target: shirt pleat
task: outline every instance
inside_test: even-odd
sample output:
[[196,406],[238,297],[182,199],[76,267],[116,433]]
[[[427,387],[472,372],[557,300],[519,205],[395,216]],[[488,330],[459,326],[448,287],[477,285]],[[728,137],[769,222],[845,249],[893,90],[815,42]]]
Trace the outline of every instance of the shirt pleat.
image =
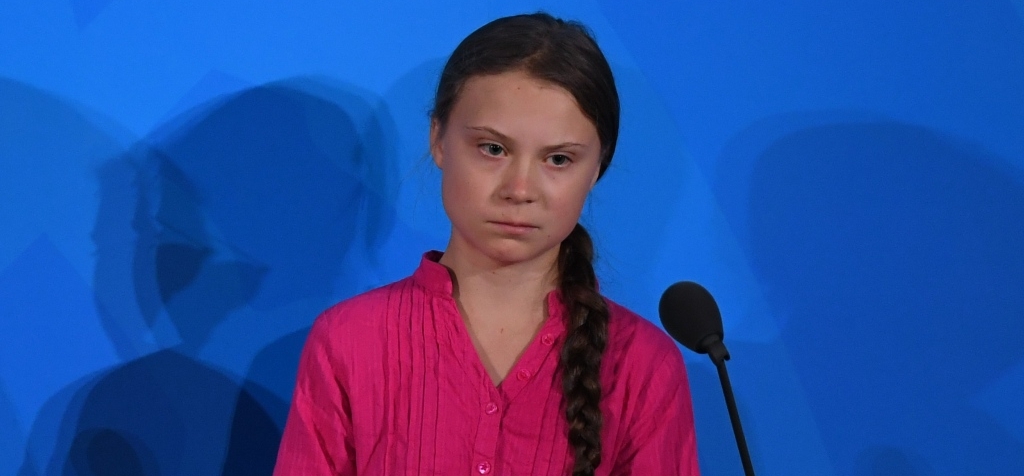
[[424,304],[424,296],[414,296],[416,313],[410,315],[411,326],[415,331],[413,336],[416,366],[414,372],[412,387],[414,391],[411,404],[417,411],[412,414],[411,422],[416,426],[411,429],[415,437],[412,448],[418,448],[415,452],[415,467],[417,474],[427,474],[425,466],[426,457],[435,441],[427,438],[429,426],[436,426],[436,420],[430,416],[428,396],[432,394],[428,388],[437,378],[435,371],[430,364],[431,359],[428,355],[433,339],[429,331],[431,320],[420,317],[427,308]]
[[[384,324],[385,329],[382,337],[386,340],[385,352],[381,357],[389,362],[384,374],[380,376],[387,389],[383,401],[379,405],[389,409],[384,413],[385,420],[380,424],[387,425],[392,425],[398,420],[397,415],[399,402],[400,380],[395,381],[397,375],[400,379],[401,364],[398,350],[401,344],[401,339],[396,324],[393,320],[387,320]],[[382,470],[383,474],[388,474],[392,471],[391,464],[393,462],[392,449],[393,442],[385,438],[383,442],[384,453],[376,459],[379,464],[375,465]],[[386,313],[393,309],[400,308],[401,292],[402,285],[397,285],[387,293],[387,307],[382,311]],[[386,425],[385,431],[394,432],[395,428]],[[374,446],[380,446],[382,442],[378,441]]]
[[400,365],[398,369],[396,385],[400,390],[393,400],[396,407],[396,418],[393,424],[393,434],[389,435],[393,445],[390,452],[390,457],[393,467],[389,469],[389,474],[407,474],[407,465],[409,432],[411,423],[411,406],[410,391],[414,389],[409,385],[412,367],[412,347],[410,327],[413,308],[411,302],[412,295],[408,291],[410,286],[403,286],[399,295],[397,313],[393,318],[396,322],[396,333],[399,343],[397,355]]
[[[439,426],[438,422],[440,391],[438,375],[440,368],[440,344],[443,333],[439,328],[439,322],[435,319],[423,319],[423,326],[426,331],[424,342],[426,369],[434,378],[425,380],[429,386],[424,392],[424,416],[423,421],[424,433],[424,444],[422,454],[424,458],[424,472],[428,469],[437,475],[438,463],[437,443],[438,439],[437,429]],[[429,315],[431,307],[425,296],[419,299],[419,307],[420,315]]]
[[[541,421],[541,443],[535,453],[535,468],[539,474],[558,474],[564,464],[554,457],[560,452],[565,453],[565,444],[560,445],[555,442],[564,433],[566,426],[561,412],[562,392],[556,392],[545,395],[544,411],[540,413],[550,418]],[[552,385],[557,387],[561,380],[556,371],[551,377]],[[541,446],[546,450],[542,459],[540,451]]]

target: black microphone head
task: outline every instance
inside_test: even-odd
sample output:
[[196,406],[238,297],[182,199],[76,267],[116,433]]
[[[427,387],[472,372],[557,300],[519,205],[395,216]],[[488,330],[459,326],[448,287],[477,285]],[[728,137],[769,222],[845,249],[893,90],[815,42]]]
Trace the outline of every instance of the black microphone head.
[[709,336],[717,335],[719,340],[724,339],[724,332],[720,311],[712,295],[703,287],[695,282],[684,281],[673,284],[665,291],[659,303],[659,312],[661,321],[665,329],[673,338],[692,351],[699,353],[707,353],[708,349],[704,348],[705,339]]

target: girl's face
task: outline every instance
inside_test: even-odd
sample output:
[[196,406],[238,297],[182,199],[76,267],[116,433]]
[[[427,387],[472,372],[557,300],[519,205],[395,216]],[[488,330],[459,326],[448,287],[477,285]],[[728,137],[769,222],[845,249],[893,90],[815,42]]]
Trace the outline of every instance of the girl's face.
[[540,259],[544,262],[554,262],[561,242],[573,229],[578,220],[587,195],[597,180],[600,167],[600,143],[595,126],[581,111],[572,95],[559,86],[536,79],[521,71],[472,77],[465,82],[446,124],[432,123],[430,142],[434,161],[442,171],[442,201],[454,228],[447,252],[475,260],[486,257],[485,263],[503,265]]

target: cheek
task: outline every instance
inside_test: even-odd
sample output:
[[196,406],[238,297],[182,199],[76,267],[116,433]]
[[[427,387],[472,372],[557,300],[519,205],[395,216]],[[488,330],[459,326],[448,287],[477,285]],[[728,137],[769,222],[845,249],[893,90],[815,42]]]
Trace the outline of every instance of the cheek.
[[483,198],[481,188],[481,178],[473,175],[472,171],[451,162],[450,165],[442,170],[441,188],[442,202],[451,219],[456,220],[452,215],[456,215],[477,205]]
[[459,182],[451,171],[446,170],[442,173],[441,190],[441,197],[443,206],[451,221],[457,221],[457,215],[466,202],[463,191],[459,187]]
[[570,190],[566,190],[554,203],[557,204],[553,209],[559,220],[570,231],[578,221],[590,189],[590,187],[583,185],[577,185]]

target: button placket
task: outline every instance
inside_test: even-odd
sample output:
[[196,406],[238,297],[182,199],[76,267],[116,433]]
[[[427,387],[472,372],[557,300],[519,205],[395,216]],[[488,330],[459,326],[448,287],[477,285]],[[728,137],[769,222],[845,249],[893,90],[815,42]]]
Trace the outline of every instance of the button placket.
[[479,408],[483,411],[479,415],[476,440],[474,444],[474,456],[472,470],[477,474],[485,475],[494,472],[494,459],[496,455],[502,418],[503,397],[498,389],[496,389],[489,379],[486,383],[487,388],[483,394]]

